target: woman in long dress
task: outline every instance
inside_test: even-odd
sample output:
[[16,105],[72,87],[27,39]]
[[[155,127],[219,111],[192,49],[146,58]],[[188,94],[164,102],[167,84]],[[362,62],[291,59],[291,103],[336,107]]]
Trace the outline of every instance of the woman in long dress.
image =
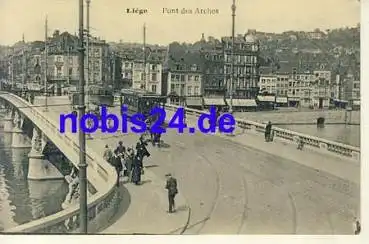
[[142,161],[139,155],[136,155],[133,161],[132,170],[132,182],[138,186],[141,181],[142,167],[143,169]]
[[126,175],[128,178],[128,182],[132,182],[132,174],[133,162],[135,157],[133,148],[128,148],[127,150],[126,165],[126,169],[127,175]]

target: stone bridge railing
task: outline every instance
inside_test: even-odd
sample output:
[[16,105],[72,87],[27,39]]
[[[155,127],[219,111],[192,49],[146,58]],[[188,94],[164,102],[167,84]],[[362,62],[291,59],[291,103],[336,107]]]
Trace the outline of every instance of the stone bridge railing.
[[[88,199],[88,208],[89,232],[95,232],[104,227],[115,211],[115,203],[117,199],[116,185],[116,171],[100,156],[87,147],[86,150],[86,160],[88,165],[87,170],[87,179],[93,185],[97,192]],[[6,100],[15,106],[37,126],[69,159],[78,169],[79,154],[80,150],[77,141],[67,134],[63,134],[59,133],[58,125],[50,120],[36,107],[19,97],[13,94],[2,92],[0,97]],[[79,206],[72,206],[55,214],[23,224],[7,230],[4,232],[11,233],[72,233],[78,231],[79,221]]]
[[[285,129],[280,128],[273,126],[274,137],[292,142],[297,144],[299,140],[302,140],[305,146],[331,153],[341,156],[347,157],[357,161],[361,160],[360,159],[360,148],[340,143],[296,132]],[[259,123],[247,120],[241,119],[236,119],[237,127],[242,129],[247,130],[258,133],[263,134],[265,131],[266,124]],[[197,117],[204,113],[208,112],[189,108],[185,108],[186,110],[186,116],[193,116]],[[182,106],[172,105],[166,105],[166,109],[169,111],[173,111]]]

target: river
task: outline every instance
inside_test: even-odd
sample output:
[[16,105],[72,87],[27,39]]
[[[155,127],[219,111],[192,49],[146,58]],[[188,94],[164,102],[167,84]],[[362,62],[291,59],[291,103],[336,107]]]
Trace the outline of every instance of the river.
[[68,191],[68,184],[63,180],[37,181],[27,180],[28,166],[28,159],[27,155],[31,149],[15,149],[10,148],[11,142],[11,133],[5,133],[0,127],[0,231],[2,231],[21,224],[53,214],[61,210],[61,205]]
[[[297,111],[290,111],[254,112],[235,113],[235,117],[262,123],[269,121],[277,125],[275,126],[298,132],[346,144],[358,147],[360,147],[360,125],[345,125],[345,111],[339,110],[317,111],[305,111],[301,112]],[[351,116],[351,123],[360,124],[360,111],[352,111]],[[325,117],[326,124],[324,128],[317,128],[316,123],[316,119],[319,117]],[[329,124],[331,123],[343,123],[341,124]],[[301,124],[293,124],[295,123],[303,123]]]

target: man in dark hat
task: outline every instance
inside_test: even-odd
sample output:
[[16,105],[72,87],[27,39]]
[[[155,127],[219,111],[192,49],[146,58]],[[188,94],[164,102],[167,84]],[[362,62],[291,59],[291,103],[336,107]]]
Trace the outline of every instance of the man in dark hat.
[[125,154],[126,150],[127,149],[123,146],[123,142],[121,141],[119,141],[118,146],[116,149],[119,155],[120,154]]
[[168,212],[171,213],[175,212],[175,197],[177,193],[178,195],[177,180],[170,174],[166,174],[167,181],[166,182],[166,187],[165,187],[168,191],[169,210]]

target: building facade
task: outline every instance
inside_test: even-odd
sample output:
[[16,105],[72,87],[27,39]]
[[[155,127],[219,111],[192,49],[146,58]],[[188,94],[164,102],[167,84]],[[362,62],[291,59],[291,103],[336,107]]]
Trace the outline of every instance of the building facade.
[[166,88],[164,89],[168,98],[169,102],[175,104],[184,104],[187,97],[198,96],[202,96],[203,85],[203,69],[201,56],[199,52],[185,52],[177,58],[170,58],[167,62],[167,66],[164,72],[165,82]]
[[202,90],[201,94],[206,97],[219,97],[224,98],[226,91],[226,84],[224,70],[224,56],[222,43],[217,40],[213,40],[207,43],[203,41],[203,47],[200,51],[200,55],[203,62],[203,83]]
[[259,87],[260,91],[264,91],[269,93],[276,94],[277,92],[277,75],[273,74],[268,74],[270,75],[262,75],[260,76]]
[[[233,94],[235,97],[242,98],[251,99],[256,97],[258,93],[259,71],[260,63],[259,56],[259,43],[256,39],[252,34],[248,34],[244,36],[240,35],[235,37],[234,44],[234,58],[233,62],[234,66],[233,85]],[[224,62],[225,60],[224,67],[225,75],[224,79],[227,86],[227,98],[230,94],[231,89],[232,61],[232,37],[223,37],[222,39]]]

